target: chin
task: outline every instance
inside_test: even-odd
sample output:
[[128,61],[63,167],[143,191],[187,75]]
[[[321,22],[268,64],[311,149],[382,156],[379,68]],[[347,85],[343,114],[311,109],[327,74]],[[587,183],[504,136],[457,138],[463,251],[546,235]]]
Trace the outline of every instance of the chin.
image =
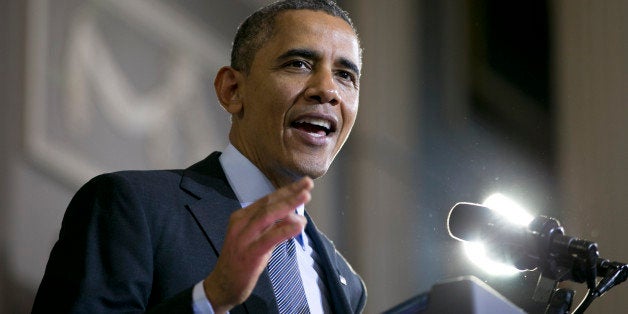
[[297,169],[296,173],[298,173],[299,177],[308,176],[314,179],[318,178],[324,175],[327,171],[331,163],[323,162],[319,159],[317,160],[312,160],[308,162],[302,162],[297,165],[296,169]]

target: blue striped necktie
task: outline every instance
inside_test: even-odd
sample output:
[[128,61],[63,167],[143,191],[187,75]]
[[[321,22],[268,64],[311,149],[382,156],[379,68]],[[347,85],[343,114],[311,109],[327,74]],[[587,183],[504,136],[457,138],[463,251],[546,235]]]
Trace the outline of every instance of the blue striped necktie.
[[280,314],[297,313],[310,313],[300,274],[298,269],[294,239],[290,239],[279,244],[272,253],[268,266],[268,270],[273,289],[277,302]]

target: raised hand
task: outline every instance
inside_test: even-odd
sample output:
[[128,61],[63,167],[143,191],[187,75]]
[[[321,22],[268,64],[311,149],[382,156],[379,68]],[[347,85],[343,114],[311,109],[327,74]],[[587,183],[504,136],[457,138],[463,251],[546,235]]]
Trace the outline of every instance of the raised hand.
[[281,188],[246,207],[234,212],[231,216],[223,247],[215,268],[203,282],[205,292],[216,313],[223,313],[246,300],[255,286],[260,275],[268,264],[272,251],[276,245],[301,233],[305,226],[306,219],[295,212],[295,208],[310,201],[313,182],[309,177],[305,177],[300,180]]

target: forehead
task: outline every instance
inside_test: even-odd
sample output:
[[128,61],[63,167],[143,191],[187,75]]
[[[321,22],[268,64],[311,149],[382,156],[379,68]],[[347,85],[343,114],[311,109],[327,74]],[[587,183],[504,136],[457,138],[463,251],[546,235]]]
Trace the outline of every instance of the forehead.
[[323,11],[301,10],[290,10],[278,14],[275,19],[273,34],[269,39],[262,47],[262,49],[267,48],[274,50],[280,50],[276,52],[281,54],[281,50],[286,50],[296,48],[305,48],[332,52],[338,57],[346,58],[361,66],[359,41],[355,32],[351,26],[340,17],[333,16]]

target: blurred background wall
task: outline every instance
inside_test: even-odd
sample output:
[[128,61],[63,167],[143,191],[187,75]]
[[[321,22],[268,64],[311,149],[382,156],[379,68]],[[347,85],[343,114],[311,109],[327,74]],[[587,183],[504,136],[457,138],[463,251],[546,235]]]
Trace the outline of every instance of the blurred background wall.
[[[621,0],[593,1],[530,1],[348,0],[338,1],[350,12],[360,31],[364,52],[360,113],[354,133],[328,174],[316,184],[315,198],[308,210],[366,281],[369,291],[367,313],[378,313],[414,295],[427,291],[439,280],[472,273],[531,313],[542,312],[542,306],[530,301],[538,274],[531,272],[508,278],[490,276],[467,262],[460,244],[449,237],[444,223],[449,209],[457,201],[481,202],[488,195],[498,191],[520,202],[535,215],[543,214],[560,218],[568,234],[598,242],[602,257],[627,262],[628,254],[623,240],[628,234],[628,188],[623,181],[628,173],[628,26],[628,3]],[[219,109],[212,87],[213,75],[228,59],[230,43],[238,23],[266,0],[218,1],[1,0],[0,5],[0,313],[27,313],[30,307],[69,200],[81,184],[98,173],[126,169],[181,168],[226,145],[228,116]],[[589,313],[619,312],[627,306],[628,287],[619,286],[591,306]]]

